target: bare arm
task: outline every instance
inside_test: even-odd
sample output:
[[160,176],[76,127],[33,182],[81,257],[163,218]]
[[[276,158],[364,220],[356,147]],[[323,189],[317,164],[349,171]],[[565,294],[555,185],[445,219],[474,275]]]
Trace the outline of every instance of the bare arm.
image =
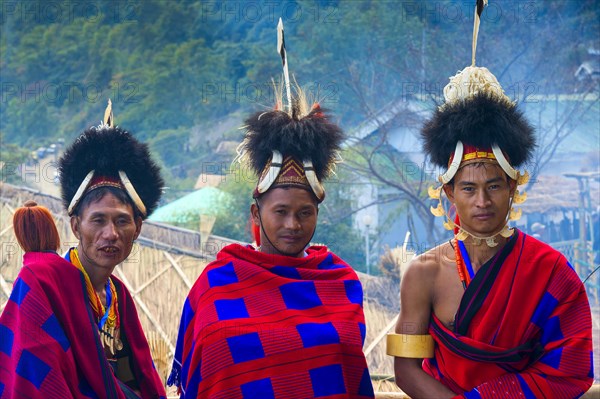
[[[401,285],[401,309],[399,318],[396,328],[396,333],[415,335],[427,334],[432,305],[432,293],[435,274],[434,268],[427,264],[422,255],[412,261],[403,277]],[[423,359],[396,357],[394,365],[396,384],[413,399],[422,398],[453,398],[456,394],[422,370],[421,364]]]

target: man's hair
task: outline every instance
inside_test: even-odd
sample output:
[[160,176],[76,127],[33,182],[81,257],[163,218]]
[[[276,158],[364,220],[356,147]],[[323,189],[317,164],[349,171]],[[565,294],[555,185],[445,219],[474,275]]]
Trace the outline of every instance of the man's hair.
[[27,252],[57,251],[60,246],[60,238],[53,217],[47,208],[38,205],[33,201],[27,201],[24,206],[17,209],[13,216],[13,227],[16,238],[22,249]]

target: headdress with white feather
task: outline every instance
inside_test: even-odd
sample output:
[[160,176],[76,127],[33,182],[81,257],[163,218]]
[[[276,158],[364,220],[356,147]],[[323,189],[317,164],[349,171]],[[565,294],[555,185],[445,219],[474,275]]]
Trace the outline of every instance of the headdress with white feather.
[[325,194],[322,182],[332,171],[335,164],[339,159],[338,152],[344,136],[342,130],[335,124],[330,121],[326,112],[317,102],[309,107],[304,92],[296,85],[294,94],[290,83],[283,31],[283,25],[280,18],[278,26],[278,52],[281,56],[284,72],[284,83],[279,87],[274,110],[255,113],[245,121],[245,138],[238,148],[238,161],[242,162],[246,161],[259,178],[254,197],[256,198],[271,188],[283,186],[294,186],[310,190],[320,203],[324,198]]
[[[481,14],[488,0],[476,0],[472,47],[472,64],[453,76],[444,90],[445,103],[436,110],[432,118],[425,123],[421,133],[424,143],[424,149],[434,163],[448,169],[438,178],[442,184],[450,184],[459,169],[467,164],[477,162],[497,163],[508,176],[520,185],[526,183],[528,179],[527,171],[522,174],[514,168],[523,164],[530,158],[535,147],[535,137],[534,130],[515,103],[507,97],[495,76],[487,68],[475,66],[475,57]],[[476,237],[461,228],[448,218],[445,224],[445,228],[458,230],[457,237],[460,241],[470,235],[477,240],[485,239],[489,246],[497,245],[493,237]],[[436,208],[432,208],[432,213],[437,216],[446,216],[441,201]],[[513,203],[522,203],[526,198],[525,193],[519,194],[518,189],[513,199]],[[431,198],[440,199],[441,187],[435,189],[431,187],[429,191]],[[520,217],[520,212],[510,210],[509,219],[514,221]],[[512,234],[505,225],[500,234],[506,237]]]
[[152,159],[147,145],[138,141],[128,132],[119,127],[114,125],[112,105],[109,99],[104,118],[99,126],[93,126],[85,130],[65,151],[58,164],[63,203],[69,215],[76,214],[82,199],[90,192],[101,187],[116,187],[126,192],[141,217],[145,219],[156,207],[161,196],[164,183],[158,166]]

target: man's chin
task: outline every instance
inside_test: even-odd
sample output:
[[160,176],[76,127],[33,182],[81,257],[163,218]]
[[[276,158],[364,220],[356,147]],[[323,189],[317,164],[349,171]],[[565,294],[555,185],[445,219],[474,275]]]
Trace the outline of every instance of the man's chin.
[[496,236],[502,230],[503,226],[497,226],[493,228],[486,227],[484,228],[474,229],[472,230],[466,229],[469,233],[475,236],[481,237],[483,238]]
[[276,248],[276,249],[279,254],[279,255],[291,257],[301,257],[303,256],[305,247],[299,248],[301,249],[295,248],[287,248],[283,247],[285,248]]
[[301,252],[280,252],[280,255],[290,257],[303,257],[303,251],[299,251]]
[[100,266],[104,268],[113,268],[124,261],[125,259],[121,256],[117,256],[113,257],[109,256],[104,256],[99,259],[98,258],[96,263]]

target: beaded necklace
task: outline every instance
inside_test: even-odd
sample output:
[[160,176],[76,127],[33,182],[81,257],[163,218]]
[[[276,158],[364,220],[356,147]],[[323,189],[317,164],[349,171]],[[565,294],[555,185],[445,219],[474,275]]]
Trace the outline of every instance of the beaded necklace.
[[108,280],[105,287],[106,291],[106,297],[107,307],[105,308],[93,286],[90,279],[79,258],[77,248],[72,248],[70,251],[69,257],[72,264],[81,271],[84,276],[87,292],[92,309],[99,320],[98,325],[99,330],[102,330],[106,324],[108,328],[118,328],[120,323],[118,311],[116,287],[110,278]]
[[453,241],[454,245],[452,245],[454,250],[455,254],[457,269],[459,277],[464,289],[466,289],[468,285],[474,276],[474,271],[471,264],[469,257],[463,242],[455,238]]

